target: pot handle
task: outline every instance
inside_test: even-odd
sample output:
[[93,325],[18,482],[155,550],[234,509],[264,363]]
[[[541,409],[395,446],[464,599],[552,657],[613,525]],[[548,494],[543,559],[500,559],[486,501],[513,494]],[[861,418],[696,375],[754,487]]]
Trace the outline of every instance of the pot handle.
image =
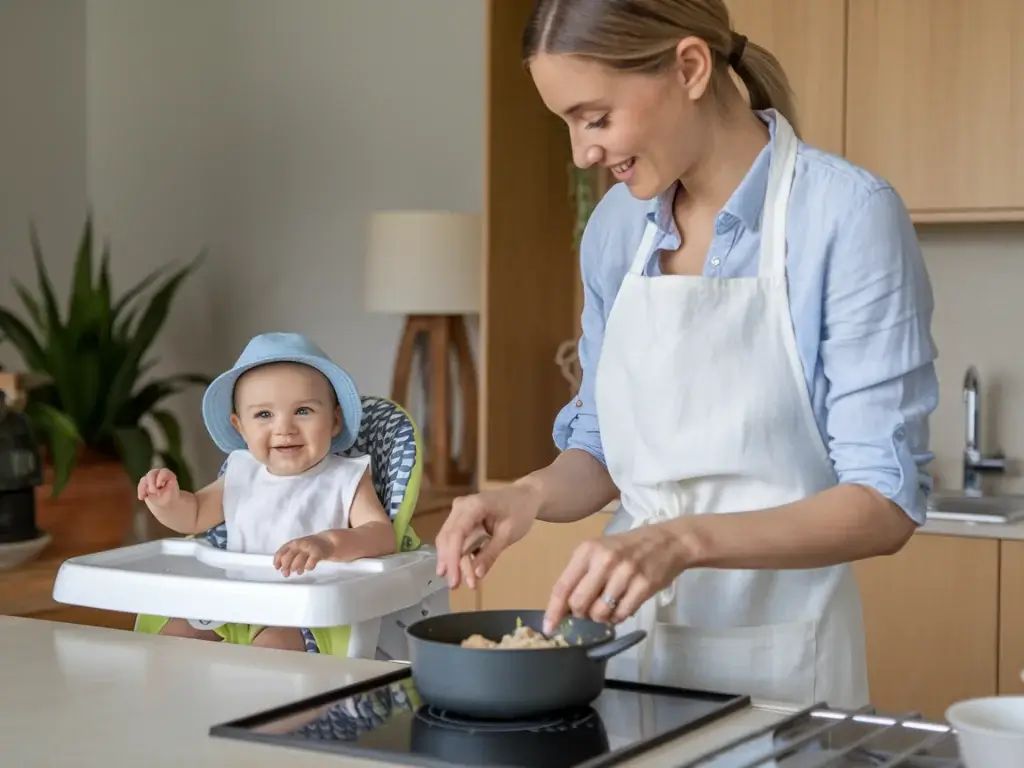
[[586,651],[587,658],[593,661],[604,661],[624,651],[645,639],[647,635],[646,631],[640,630],[636,630],[613,640],[601,644]]

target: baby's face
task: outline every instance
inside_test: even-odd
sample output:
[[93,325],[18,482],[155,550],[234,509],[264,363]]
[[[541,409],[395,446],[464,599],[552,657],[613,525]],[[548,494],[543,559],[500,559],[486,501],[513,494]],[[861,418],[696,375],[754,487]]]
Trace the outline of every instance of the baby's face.
[[307,366],[288,363],[277,363],[256,368],[245,373],[238,379],[235,390],[235,412],[232,416],[232,423],[242,436],[250,452],[275,475],[293,475],[301,473],[318,463],[328,454],[332,438],[340,433],[342,426],[341,413],[328,380],[319,372]]

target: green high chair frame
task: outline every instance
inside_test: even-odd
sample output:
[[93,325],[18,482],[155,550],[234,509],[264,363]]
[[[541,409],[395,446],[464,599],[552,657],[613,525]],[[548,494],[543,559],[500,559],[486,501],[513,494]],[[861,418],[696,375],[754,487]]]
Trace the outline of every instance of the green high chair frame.
[[[370,455],[373,485],[383,507],[392,521],[399,551],[414,551],[422,544],[411,526],[411,519],[418,499],[421,479],[423,450],[419,433],[413,421],[403,408],[393,401],[384,397],[364,396],[361,400],[363,412],[355,444],[340,455],[351,457]],[[307,652],[339,656],[347,656],[349,627],[302,629]],[[215,629],[225,642],[248,645],[260,627],[256,625],[229,623]],[[158,635],[170,618],[141,614],[136,618],[135,631]],[[225,524],[221,523],[202,534],[209,544],[221,549],[227,548],[227,533]],[[219,470],[222,475],[227,461]]]

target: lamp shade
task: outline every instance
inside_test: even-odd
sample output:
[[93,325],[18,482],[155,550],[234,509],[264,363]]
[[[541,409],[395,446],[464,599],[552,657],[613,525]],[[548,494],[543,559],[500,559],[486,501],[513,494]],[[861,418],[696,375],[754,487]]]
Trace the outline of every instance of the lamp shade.
[[380,211],[369,216],[365,274],[365,302],[367,311],[413,315],[457,315],[479,312],[481,290],[482,234],[481,216],[472,213],[439,211]]

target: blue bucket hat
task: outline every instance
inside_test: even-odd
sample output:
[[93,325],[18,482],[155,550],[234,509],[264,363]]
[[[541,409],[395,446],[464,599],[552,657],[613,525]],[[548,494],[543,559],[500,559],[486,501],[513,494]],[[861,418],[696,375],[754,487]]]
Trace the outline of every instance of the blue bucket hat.
[[342,430],[332,441],[330,451],[336,453],[346,450],[354,444],[360,426],[362,410],[360,397],[352,377],[328,357],[317,345],[301,334],[289,333],[267,333],[256,336],[249,342],[232,368],[214,379],[203,396],[202,409],[205,425],[211,437],[218,447],[226,453],[247,448],[243,438],[231,423],[234,390],[238,378],[247,371],[262,365],[280,362],[290,362],[309,366],[321,372],[333,386],[342,414]]

